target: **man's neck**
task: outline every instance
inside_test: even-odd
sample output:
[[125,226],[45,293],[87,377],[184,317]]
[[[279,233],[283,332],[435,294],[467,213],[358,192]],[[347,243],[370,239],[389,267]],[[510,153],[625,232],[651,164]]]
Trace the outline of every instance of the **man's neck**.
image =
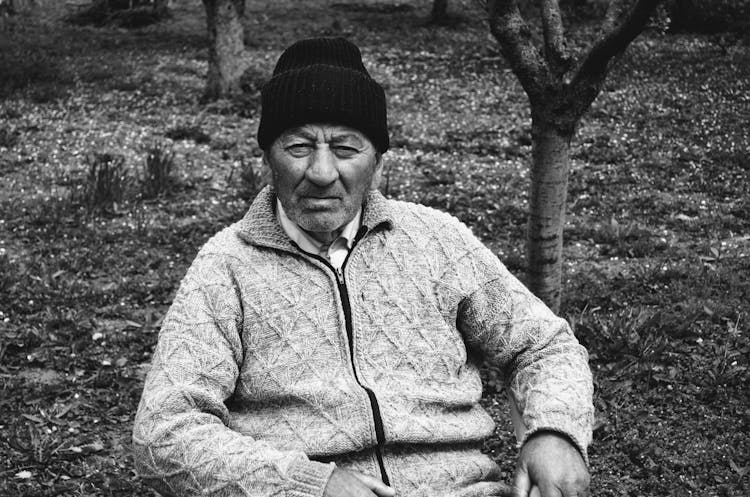
[[324,245],[328,245],[338,238],[343,230],[343,228],[339,228],[338,230],[331,232],[318,232],[306,230],[298,225],[297,226],[298,228],[306,233],[311,237]]

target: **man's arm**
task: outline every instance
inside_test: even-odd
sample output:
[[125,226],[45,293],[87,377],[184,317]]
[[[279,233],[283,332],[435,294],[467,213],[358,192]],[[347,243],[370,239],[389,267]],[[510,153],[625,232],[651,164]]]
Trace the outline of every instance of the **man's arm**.
[[224,402],[233,394],[243,355],[239,332],[242,321],[242,308],[230,269],[220,256],[200,255],[190,268],[164,321],[135,421],[133,436],[136,468],[143,479],[163,494],[182,497],[220,495],[270,495],[321,496],[333,469],[332,465],[311,461],[300,451],[281,451],[264,441],[245,436],[228,428],[228,410]]
[[586,351],[576,340],[566,322],[555,315],[498,262],[494,274],[462,302],[457,322],[469,346],[479,349],[501,370],[513,405],[517,406],[518,415],[514,422],[517,438],[522,447],[514,484],[514,496],[524,497],[528,495],[548,497],[588,495],[588,473],[586,469],[586,450],[591,438],[593,384]]

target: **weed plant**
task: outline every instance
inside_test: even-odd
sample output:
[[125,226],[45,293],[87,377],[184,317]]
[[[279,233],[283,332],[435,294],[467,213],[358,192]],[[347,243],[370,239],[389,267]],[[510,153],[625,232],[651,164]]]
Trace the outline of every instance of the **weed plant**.
[[127,180],[123,156],[111,153],[94,153],[88,157],[88,174],[83,192],[85,205],[89,212],[104,212],[113,209],[123,198]]
[[21,459],[28,462],[32,461],[42,465],[51,461],[60,451],[65,443],[64,439],[59,436],[55,436],[50,434],[46,434],[35,425],[31,424],[26,424],[22,427],[16,426],[11,436],[7,440],[7,444],[21,454]]
[[18,133],[6,127],[2,127],[0,130],[0,148],[7,148],[9,149],[15,146],[18,142]]
[[253,164],[257,161],[249,160],[243,158],[239,162],[239,173],[240,185],[238,190],[241,198],[247,201],[252,201],[261,189],[268,184],[267,179],[261,169]]
[[9,255],[4,250],[0,249],[0,293],[4,293],[10,291],[10,290],[16,282],[17,278],[17,269],[14,263],[10,259]]
[[142,197],[147,199],[154,198],[161,194],[168,193],[174,185],[175,181],[173,176],[175,153],[168,144],[160,143],[149,148],[144,163],[144,168],[141,186],[141,191]]

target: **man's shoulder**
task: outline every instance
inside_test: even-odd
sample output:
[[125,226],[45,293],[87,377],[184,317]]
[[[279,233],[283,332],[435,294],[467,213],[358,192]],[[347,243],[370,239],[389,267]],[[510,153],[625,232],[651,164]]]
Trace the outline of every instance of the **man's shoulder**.
[[242,222],[238,221],[222,229],[207,240],[198,253],[197,258],[224,259],[240,258],[249,254],[249,245],[240,238],[239,234]]
[[392,214],[395,227],[413,232],[436,233],[447,235],[446,230],[453,232],[459,231],[463,234],[470,234],[470,230],[464,223],[454,216],[438,209],[421,204],[400,200],[388,199],[387,202]]

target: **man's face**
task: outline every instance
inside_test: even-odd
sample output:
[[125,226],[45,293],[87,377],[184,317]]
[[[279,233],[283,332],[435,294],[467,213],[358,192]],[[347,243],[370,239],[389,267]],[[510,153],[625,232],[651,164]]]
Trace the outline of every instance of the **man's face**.
[[344,125],[310,124],[288,130],[278,137],[264,155],[264,162],[271,168],[273,185],[280,201],[288,217],[319,240],[328,241],[331,235],[352,220],[361,206],[369,190],[378,187],[382,166],[380,158],[371,142],[361,132]]

